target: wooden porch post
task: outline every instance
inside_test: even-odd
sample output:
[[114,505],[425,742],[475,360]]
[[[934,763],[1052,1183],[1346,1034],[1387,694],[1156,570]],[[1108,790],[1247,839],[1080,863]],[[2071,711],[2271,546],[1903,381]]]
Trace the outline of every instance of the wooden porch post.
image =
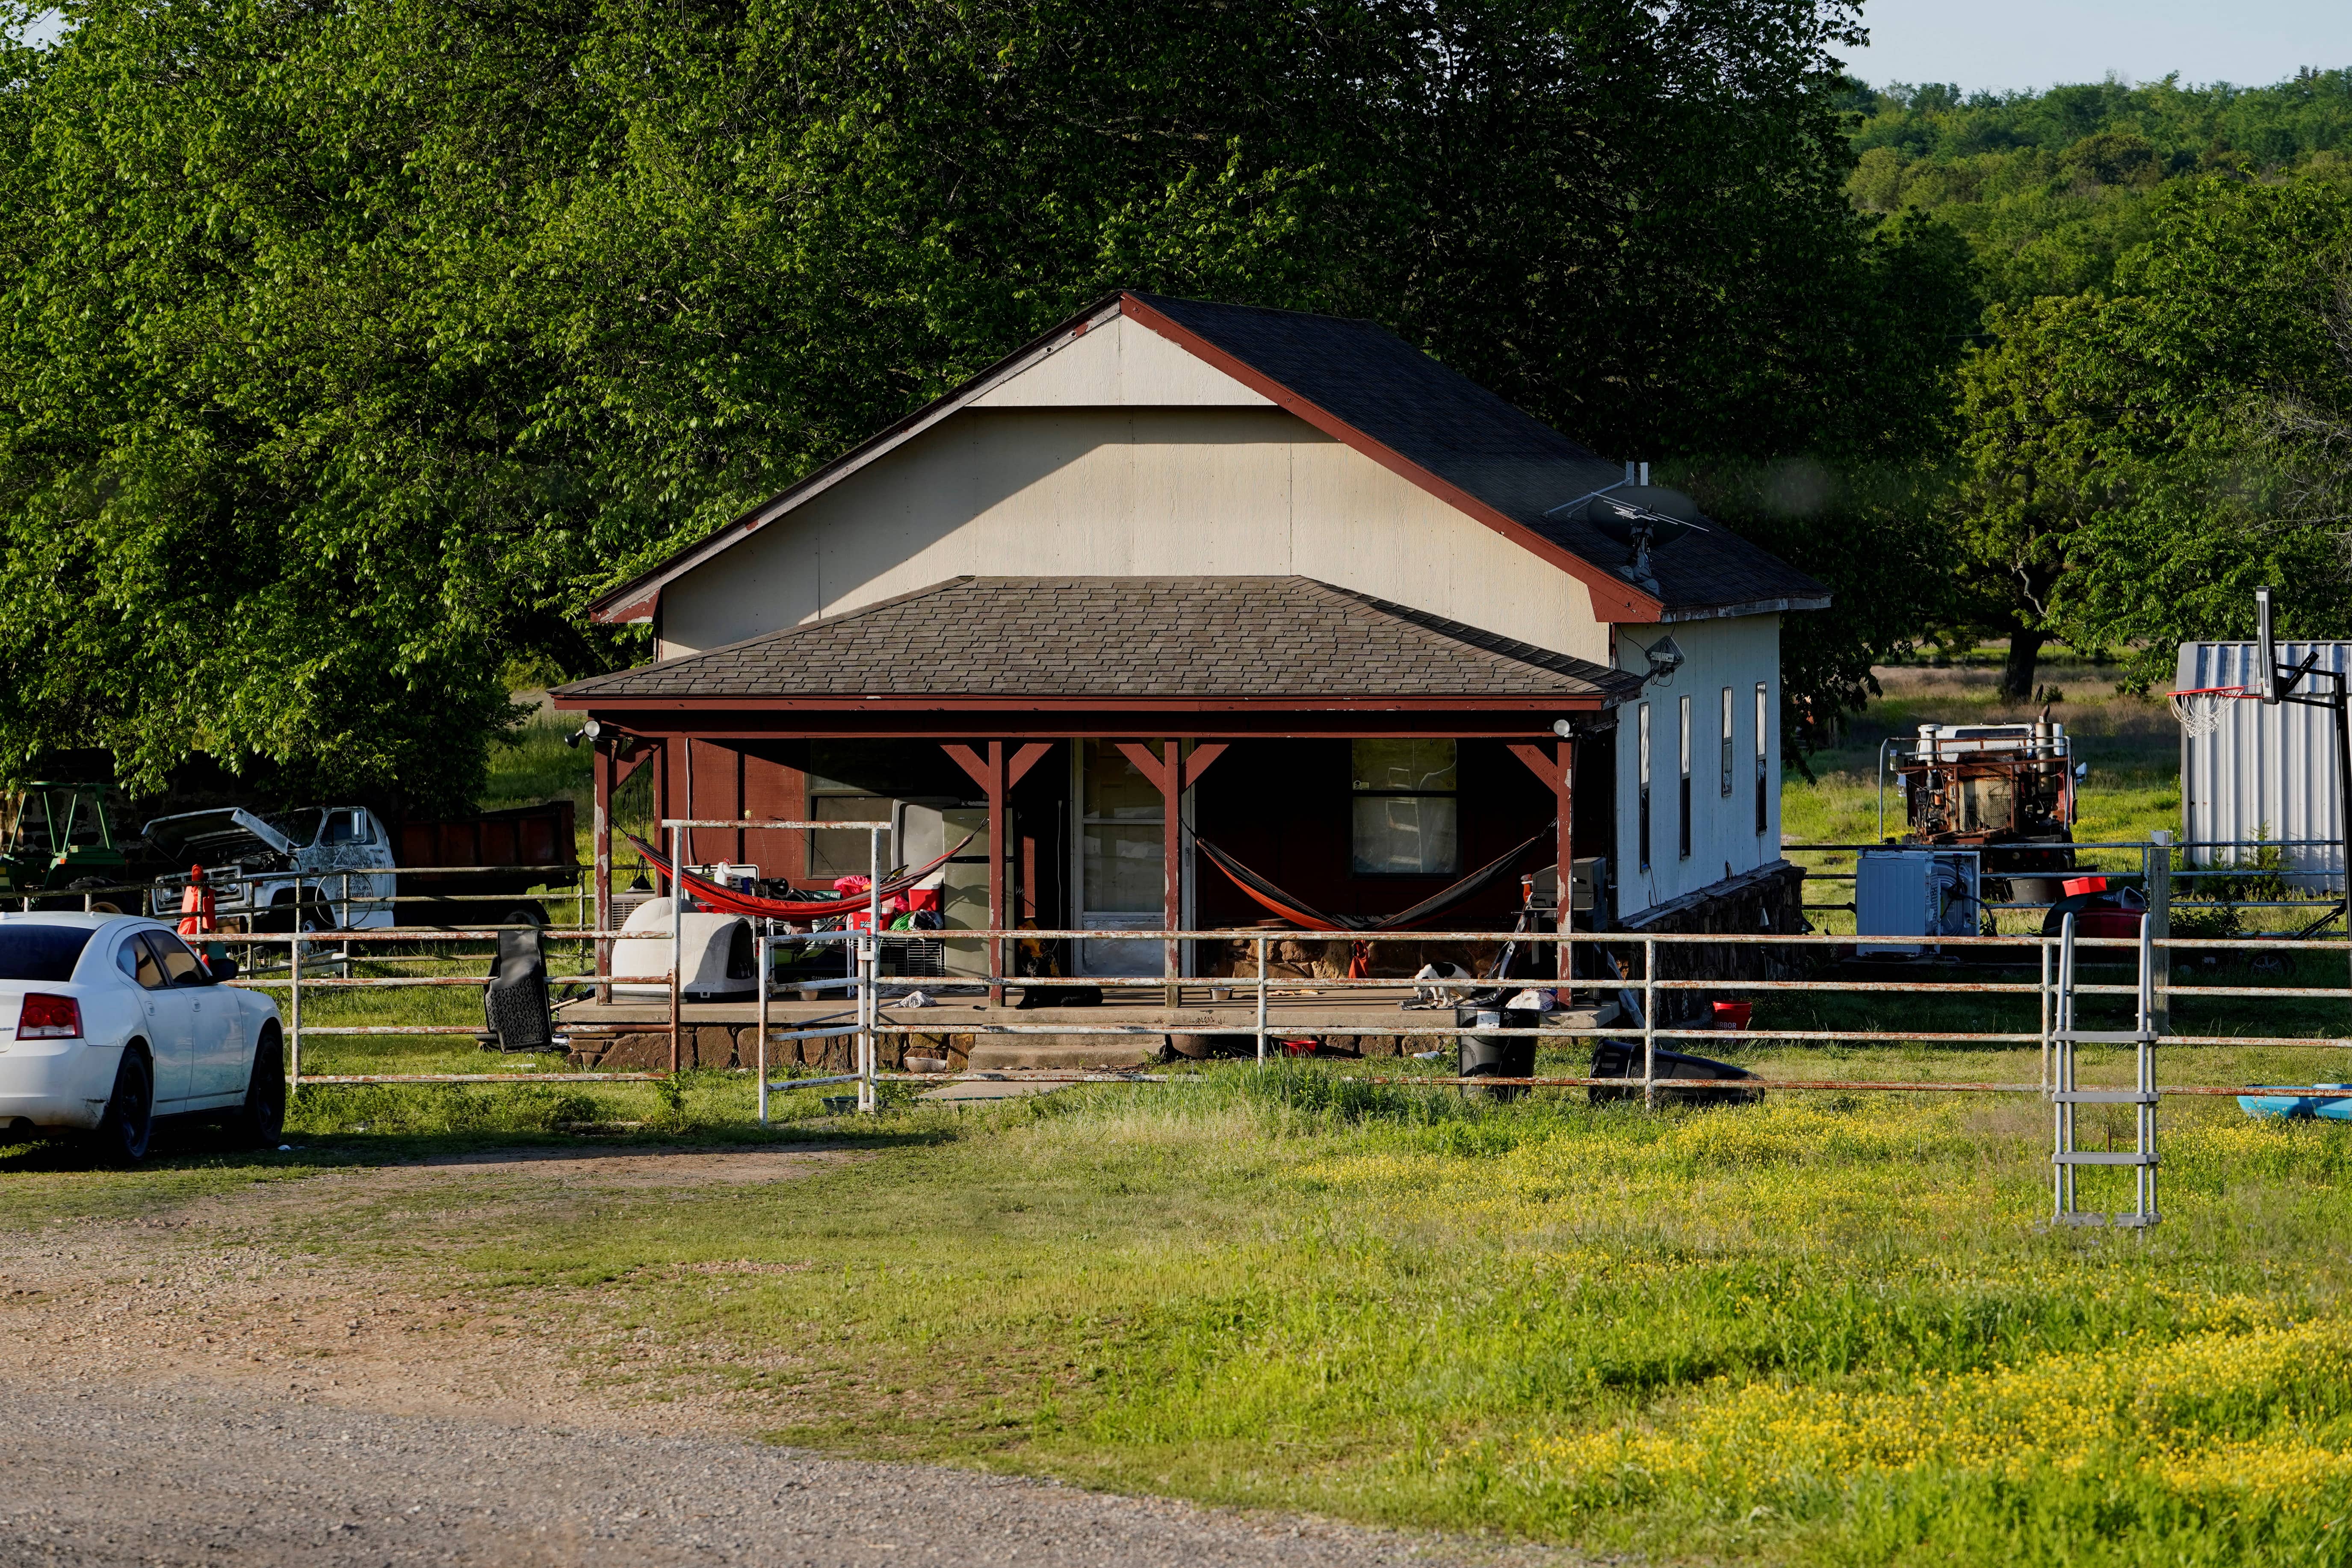
[[[1009,792],[1052,747],[1051,742],[1023,744],[1009,759],[1003,740],[986,742],[985,753],[960,743],[943,743],[943,750],[982,788],[989,811],[989,928],[998,931],[1010,928],[1005,870],[1010,835]],[[989,999],[992,1005],[1003,1005],[1005,988],[1003,984],[1005,943],[1001,936],[988,940]]]
[[[611,819],[614,769],[614,743],[601,737],[591,743],[593,756],[593,795],[592,833],[593,859],[593,929],[600,933],[611,930],[612,882]],[[601,977],[610,975],[610,942],[600,935],[593,940],[593,973]],[[609,984],[600,984],[597,988],[598,1004],[608,1004],[612,998]]]
[[[669,849],[668,837],[659,825],[670,816],[669,801],[670,742],[666,739],[656,743],[653,764],[656,769],[653,785],[654,805],[654,840],[667,853]],[[667,896],[674,895],[674,886],[666,879],[656,879],[656,890]]]
[[[1572,930],[1573,847],[1573,787],[1574,742],[1563,737],[1549,751],[1539,743],[1512,743],[1508,749],[1553,792],[1556,815],[1555,862],[1558,890],[1556,930],[1564,937]],[[1570,949],[1563,943],[1558,950],[1560,967],[1556,977],[1564,984],[1570,977]]]
[[[1182,751],[1183,742],[1171,739],[1160,742],[1161,750],[1156,756],[1147,742],[1117,742],[1130,763],[1162,793],[1163,805],[1163,930],[1181,930],[1183,861],[1181,839],[1181,800],[1183,795],[1227,748],[1227,742],[1195,743],[1189,755]],[[1163,944],[1164,973],[1171,978],[1163,994],[1166,1005],[1180,1005],[1181,963],[1178,940],[1170,938]]]

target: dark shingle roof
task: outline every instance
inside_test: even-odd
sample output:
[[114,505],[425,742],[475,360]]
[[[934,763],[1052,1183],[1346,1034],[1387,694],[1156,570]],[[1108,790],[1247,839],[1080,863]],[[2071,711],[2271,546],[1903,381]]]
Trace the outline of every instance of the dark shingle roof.
[[[1547,516],[1548,511],[1623,479],[1622,465],[1611,463],[1370,321],[1139,294],[1136,300],[1391,450],[1582,560],[1614,572],[1632,559],[1628,545],[1574,515]],[[1658,596],[1669,613],[1737,605],[1827,603],[1826,587],[1711,521],[1653,552],[1650,564]]]
[[1304,577],[961,577],[862,608],[728,646],[562,686],[559,696],[589,700],[732,697],[1285,698],[1518,696],[1622,700],[1639,688],[1636,677]]

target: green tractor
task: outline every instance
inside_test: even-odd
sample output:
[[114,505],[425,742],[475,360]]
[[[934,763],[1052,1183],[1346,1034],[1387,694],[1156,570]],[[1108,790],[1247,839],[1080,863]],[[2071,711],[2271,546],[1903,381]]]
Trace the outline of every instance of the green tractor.
[[126,891],[92,892],[98,889],[118,889],[131,879],[128,858],[115,841],[106,807],[103,785],[36,781],[0,800],[0,901],[34,900],[36,907],[80,908],[85,899],[97,913],[141,913],[138,894]]

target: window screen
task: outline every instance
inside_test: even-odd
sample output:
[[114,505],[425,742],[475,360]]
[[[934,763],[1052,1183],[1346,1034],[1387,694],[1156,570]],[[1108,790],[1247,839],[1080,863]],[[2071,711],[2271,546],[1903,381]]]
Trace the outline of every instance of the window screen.
[[[871,837],[866,830],[816,831],[809,833],[808,876],[812,881],[830,881],[845,875],[869,875],[872,854]],[[812,776],[808,782],[809,820],[822,822],[886,821],[891,819],[894,805],[890,798],[854,790],[851,786]],[[892,841],[886,837],[881,850],[886,858],[892,853]]]
[[1645,702],[1637,707],[1638,856],[1638,864],[1643,871],[1649,871],[1652,861],[1652,774],[1653,758],[1651,705]]
[[1732,796],[1734,786],[1734,690],[1727,686],[1721,689],[1720,738],[1721,774],[1720,794],[1727,798]]
[[1768,776],[1768,686],[1760,682],[1755,686],[1755,831],[1759,836],[1767,833],[1769,825]]
[[1686,695],[1679,699],[1678,710],[1679,816],[1678,837],[1679,857],[1686,860],[1693,854],[1692,785],[1693,699]]
[[1449,740],[1359,740],[1352,742],[1353,871],[1367,875],[1425,875],[1452,873],[1459,868],[1456,743]]

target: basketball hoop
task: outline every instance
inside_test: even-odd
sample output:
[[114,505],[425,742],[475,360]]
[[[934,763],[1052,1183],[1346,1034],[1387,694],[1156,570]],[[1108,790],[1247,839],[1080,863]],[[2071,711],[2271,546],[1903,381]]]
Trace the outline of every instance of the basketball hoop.
[[2169,707],[2187,735],[2200,738],[2213,733],[2220,728],[2227,701],[2259,696],[2238,686],[2175,690],[2169,693]]

